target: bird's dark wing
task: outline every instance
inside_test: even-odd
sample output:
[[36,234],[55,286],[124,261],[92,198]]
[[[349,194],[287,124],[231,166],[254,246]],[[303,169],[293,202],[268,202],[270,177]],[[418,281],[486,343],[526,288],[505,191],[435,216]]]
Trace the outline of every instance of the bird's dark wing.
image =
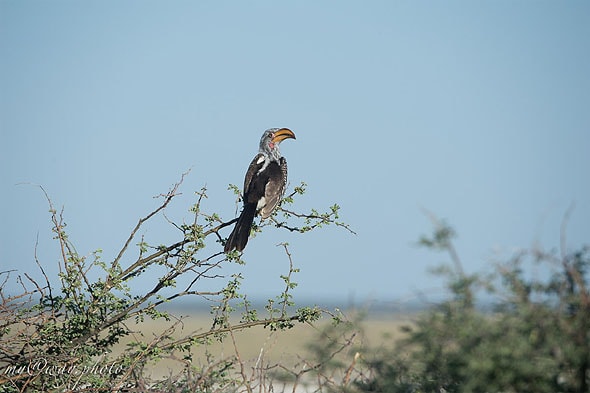
[[261,208],[266,204],[265,195],[265,189],[269,180],[269,176],[272,172],[271,167],[273,163],[262,154],[258,154],[251,163],[247,172],[244,184],[244,194],[243,199],[244,205],[253,204],[256,208],[257,214]]
[[[243,190],[244,196],[248,193],[249,188],[253,178],[262,167],[264,163],[264,155],[259,153],[254,158],[250,164],[244,179],[244,183]],[[246,199],[244,198],[244,202]]]
[[275,209],[283,197],[287,181],[287,163],[284,157],[281,157],[278,163],[274,161],[270,162],[264,172],[267,172],[268,177],[264,191],[265,204],[260,211],[262,218],[265,219],[269,217]]

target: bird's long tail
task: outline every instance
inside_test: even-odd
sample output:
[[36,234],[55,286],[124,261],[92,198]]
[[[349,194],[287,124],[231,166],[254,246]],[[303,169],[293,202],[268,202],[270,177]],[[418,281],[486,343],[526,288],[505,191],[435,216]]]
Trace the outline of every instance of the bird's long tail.
[[256,214],[256,204],[247,203],[244,207],[237,221],[233,230],[228,238],[223,251],[227,253],[235,249],[241,252],[245,247],[247,243],[251,228],[252,223]]

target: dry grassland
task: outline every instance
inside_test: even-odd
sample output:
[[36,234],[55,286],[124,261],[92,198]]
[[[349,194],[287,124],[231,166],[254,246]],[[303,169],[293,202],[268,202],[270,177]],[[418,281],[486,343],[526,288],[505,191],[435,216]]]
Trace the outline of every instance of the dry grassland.
[[[314,325],[305,325],[297,324],[294,328],[284,331],[273,332],[262,327],[256,327],[233,333],[233,337],[228,335],[222,342],[214,341],[210,344],[193,347],[193,363],[204,364],[208,352],[216,359],[239,357],[243,362],[252,366],[259,364],[273,365],[279,363],[288,367],[294,367],[301,364],[302,360],[312,360],[306,347],[315,340],[319,340],[322,327],[333,322],[325,317]],[[404,325],[411,323],[411,317],[395,315],[371,317],[361,322],[362,333],[357,335],[356,343],[374,347],[385,343],[390,344],[396,339],[404,336],[400,329]],[[115,353],[124,349],[127,343],[134,340],[149,342],[163,333],[171,326],[172,322],[147,320],[137,325],[131,322],[128,326],[135,331],[134,337],[130,337],[115,348]],[[207,313],[198,313],[183,318],[182,322],[174,333],[172,337],[181,338],[191,334],[208,331],[211,326],[212,316]],[[172,359],[165,359],[154,365],[149,365],[148,370],[152,377],[157,378],[167,376],[181,368],[181,363]]]

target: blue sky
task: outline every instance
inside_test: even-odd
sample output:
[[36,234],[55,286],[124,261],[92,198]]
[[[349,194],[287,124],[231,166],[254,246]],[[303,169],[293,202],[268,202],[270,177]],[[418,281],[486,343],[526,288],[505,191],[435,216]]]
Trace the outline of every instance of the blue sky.
[[[48,271],[56,273],[59,254],[52,237],[47,204],[39,188],[21,183],[42,184],[58,207],[63,206],[70,236],[81,255],[100,248],[106,261],[114,256],[139,218],[158,205],[153,196],[167,191],[183,172],[192,169],[182,187],[183,194],[166,213],[177,221],[192,220],[188,209],[194,198],[193,192],[206,185],[210,192],[204,208],[230,219],[235,211],[234,196],[226,190],[228,183],[241,185],[247,165],[256,152],[260,136],[267,127],[290,127],[298,137],[282,144],[282,152],[288,158],[291,187],[305,180],[310,191],[295,205],[302,210],[340,204],[342,217],[358,235],[334,228],[303,236],[271,228],[248,244],[243,289],[255,297],[276,293],[284,285],[279,277],[289,265],[277,242],[289,241],[295,265],[300,268],[296,298],[410,299],[420,292],[429,296],[439,293],[442,283],[427,270],[448,258],[416,247],[416,239],[432,229],[424,208],[451,223],[459,234],[456,245],[467,271],[490,271],[493,261],[510,256],[515,250],[541,244],[548,249],[559,246],[560,226],[566,209],[575,204],[567,229],[569,249],[588,242],[590,224],[590,76],[590,4],[582,1],[405,2],[312,2],[0,1],[0,188],[2,192],[2,268],[35,271],[34,248],[38,236],[38,256]],[[179,237],[162,216],[140,233],[155,243],[173,242]]]

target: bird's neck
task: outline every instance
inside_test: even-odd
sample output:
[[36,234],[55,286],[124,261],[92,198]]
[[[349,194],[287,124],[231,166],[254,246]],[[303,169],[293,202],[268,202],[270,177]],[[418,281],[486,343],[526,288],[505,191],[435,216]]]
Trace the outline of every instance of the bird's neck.
[[265,156],[265,160],[279,162],[281,155],[279,150],[278,147],[274,147],[276,148],[266,150],[262,150],[259,152]]

